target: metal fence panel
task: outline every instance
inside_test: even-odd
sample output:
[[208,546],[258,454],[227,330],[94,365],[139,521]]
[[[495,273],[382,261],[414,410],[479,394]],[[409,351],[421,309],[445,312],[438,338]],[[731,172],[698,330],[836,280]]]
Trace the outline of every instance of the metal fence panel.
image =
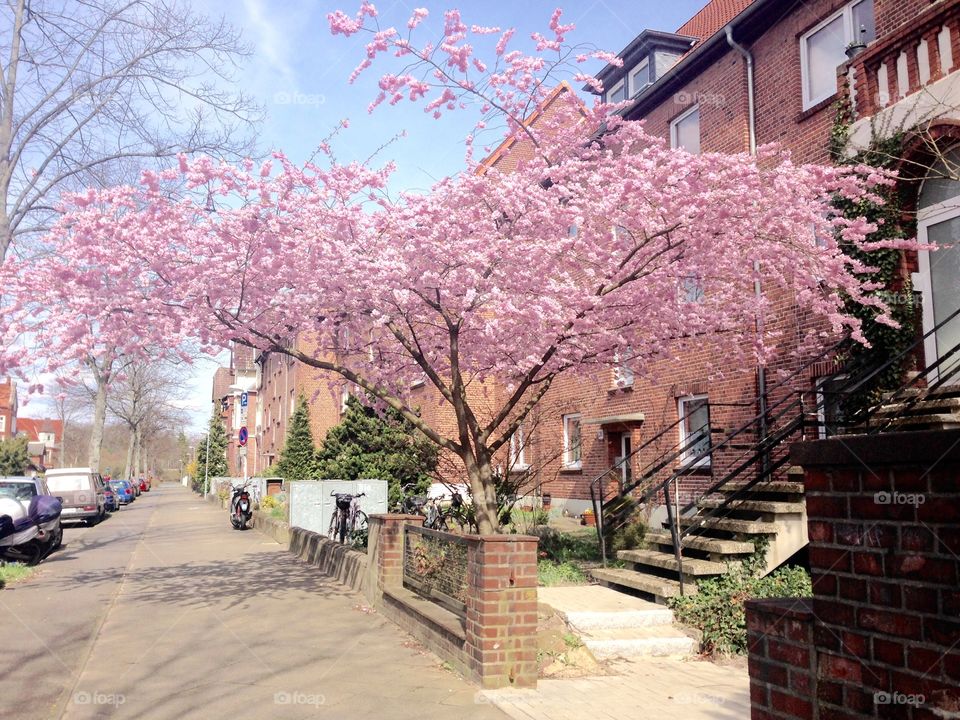
[[387,481],[383,480],[370,479],[355,481],[332,480],[314,481],[290,481],[289,500],[290,525],[326,535],[335,506],[332,492],[357,494],[362,491],[366,495],[360,499],[360,507],[366,514],[387,513]]

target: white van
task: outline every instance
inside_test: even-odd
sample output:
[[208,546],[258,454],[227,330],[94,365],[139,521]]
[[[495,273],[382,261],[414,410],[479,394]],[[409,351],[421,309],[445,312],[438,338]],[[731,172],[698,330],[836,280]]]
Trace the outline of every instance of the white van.
[[94,525],[106,516],[104,482],[99,473],[83,467],[46,470],[45,479],[51,495],[60,498],[63,506],[61,517],[61,522],[85,522],[89,525]]

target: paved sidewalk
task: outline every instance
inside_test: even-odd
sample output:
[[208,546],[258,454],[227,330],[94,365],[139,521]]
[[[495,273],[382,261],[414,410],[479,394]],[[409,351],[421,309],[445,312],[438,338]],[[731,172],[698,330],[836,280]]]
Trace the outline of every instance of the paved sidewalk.
[[629,662],[623,661],[613,665],[614,675],[568,679],[540,680],[537,690],[494,690],[481,692],[484,698],[516,720],[621,720],[634,717],[665,718],[672,720],[750,720],[749,680],[745,669],[717,665],[705,661],[656,658],[644,658]]
[[[359,596],[324,578],[258,531],[232,531],[225,513],[180,486],[166,484],[136,502],[140,511],[91,529],[98,539],[44,568],[42,576],[0,594],[0,638],[17,632],[18,643],[5,650],[14,676],[1,679],[0,718],[46,718],[231,719],[238,718],[382,718],[498,720],[505,716],[489,704],[478,703],[475,687],[441,668],[436,657],[423,651],[392,623],[364,609]],[[77,616],[80,620],[70,629],[78,650],[60,653],[62,629],[49,625],[48,618]],[[30,663],[30,672],[20,672],[20,660]],[[117,533],[126,518],[126,532]]]

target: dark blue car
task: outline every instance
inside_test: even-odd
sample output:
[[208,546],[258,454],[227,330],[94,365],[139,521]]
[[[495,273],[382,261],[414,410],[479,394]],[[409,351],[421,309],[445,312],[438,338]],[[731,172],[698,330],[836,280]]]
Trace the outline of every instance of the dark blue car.
[[121,505],[129,504],[134,500],[135,496],[133,489],[127,481],[111,481],[109,484],[116,494],[118,500]]

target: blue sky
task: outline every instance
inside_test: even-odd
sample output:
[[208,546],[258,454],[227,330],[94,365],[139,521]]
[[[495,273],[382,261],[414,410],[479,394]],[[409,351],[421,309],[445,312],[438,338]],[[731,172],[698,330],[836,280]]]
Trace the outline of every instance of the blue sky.
[[[409,104],[378,108],[371,116],[366,107],[376,95],[376,81],[383,72],[395,69],[388,56],[365,72],[354,85],[348,84],[348,75],[364,56],[365,36],[331,37],[325,17],[338,8],[352,15],[360,4],[310,0],[194,0],[194,8],[213,16],[224,16],[253,47],[253,54],[238,74],[243,90],[252,95],[266,108],[267,115],[260,138],[261,149],[282,149],[294,162],[304,162],[341,119],[348,118],[351,126],[340,134],[334,146],[339,161],[363,160],[402,130],[407,134],[376,156],[399,165],[392,189],[426,189],[437,179],[457,172],[463,165],[463,139],[476,119],[468,112],[453,113],[437,121],[424,114],[420,106]],[[448,3],[421,0],[376,2],[382,26],[403,28],[414,7],[427,7],[431,17],[415,31],[421,42],[438,38],[444,10],[459,6],[465,23],[518,29],[513,47],[531,49],[526,40],[533,31],[547,32],[548,19],[556,6],[564,8],[563,23],[575,22],[577,29],[568,35],[568,41],[617,53],[644,29],[674,31],[705,4],[706,0],[589,0],[564,4],[539,0]],[[208,417],[214,361],[201,361],[195,366],[189,405],[195,431],[200,431]],[[598,71],[602,64],[598,62],[585,70]]]

